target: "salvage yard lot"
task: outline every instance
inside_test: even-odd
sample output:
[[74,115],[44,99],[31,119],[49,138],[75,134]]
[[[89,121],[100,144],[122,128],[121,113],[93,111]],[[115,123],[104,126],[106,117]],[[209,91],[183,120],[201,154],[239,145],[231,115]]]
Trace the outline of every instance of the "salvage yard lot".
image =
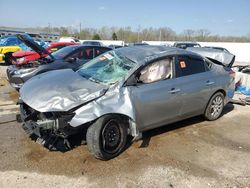
[[81,145],[70,151],[66,152],[51,152],[36,143],[29,138],[15,120],[15,114],[18,113],[18,108],[15,104],[18,97],[18,93],[10,88],[5,78],[5,67],[0,67],[0,160],[0,187],[94,187],[98,186],[105,187],[132,187],[136,186],[143,187],[146,185],[149,187],[250,187],[250,106],[227,105],[221,118],[212,122],[204,121],[202,117],[196,117],[147,132],[143,134],[143,139],[132,144],[128,149],[115,159],[107,161],[101,161],[94,158],[88,151],[86,145]]

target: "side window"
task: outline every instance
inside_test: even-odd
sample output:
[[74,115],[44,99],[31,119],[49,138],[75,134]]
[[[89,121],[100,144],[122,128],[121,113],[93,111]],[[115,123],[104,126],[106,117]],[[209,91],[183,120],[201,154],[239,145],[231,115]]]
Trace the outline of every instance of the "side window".
[[77,51],[70,55],[69,57],[72,58],[79,58],[80,54],[80,50],[77,50]]
[[93,48],[89,48],[83,47],[85,48],[82,48],[75,53],[74,52],[73,57],[80,59],[84,59],[86,60],[93,59],[94,57],[94,53]]
[[96,57],[108,51],[109,51],[109,49],[103,48],[95,48],[95,57]]
[[150,83],[155,82],[161,80],[168,79],[172,78],[172,64],[173,58],[165,58],[167,59],[160,60],[152,63],[147,66],[140,71],[139,78],[139,82],[144,83]]
[[82,54],[81,59],[93,59],[94,57],[94,49],[92,48],[85,48],[82,50]]
[[205,67],[204,62],[202,59],[192,58],[185,56],[179,56],[175,65],[175,76],[177,77],[186,76],[194,74],[201,73],[206,71]]

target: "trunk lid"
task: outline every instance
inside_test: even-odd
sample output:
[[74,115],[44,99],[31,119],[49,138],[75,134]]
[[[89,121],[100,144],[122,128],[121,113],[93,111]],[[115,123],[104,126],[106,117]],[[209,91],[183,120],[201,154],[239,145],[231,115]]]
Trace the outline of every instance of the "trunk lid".
[[235,55],[231,54],[232,53],[224,52],[219,50],[208,48],[198,48],[190,47],[185,50],[191,51],[209,59],[213,59],[219,62],[224,66],[228,67],[232,67],[233,64],[235,60]]

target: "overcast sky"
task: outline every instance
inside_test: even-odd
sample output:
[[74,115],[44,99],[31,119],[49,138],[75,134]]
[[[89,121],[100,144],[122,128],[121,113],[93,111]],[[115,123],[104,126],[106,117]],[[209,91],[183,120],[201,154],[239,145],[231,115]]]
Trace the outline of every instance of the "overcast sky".
[[212,34],[240,36],[250,34],[250,0],[192,0],[131,0],[126,0],[122,1],[116,0],[0,0],[0,26],[28,27],[45,26],[69,26],[79,27],[80,22],[83,27],[90,27],[99,28],[103,26],[115,26],[119,27],[130,26],[136,30],[140,24],[141,28],[149,27],[169,27],[179,33],[186,29],[208,29]]

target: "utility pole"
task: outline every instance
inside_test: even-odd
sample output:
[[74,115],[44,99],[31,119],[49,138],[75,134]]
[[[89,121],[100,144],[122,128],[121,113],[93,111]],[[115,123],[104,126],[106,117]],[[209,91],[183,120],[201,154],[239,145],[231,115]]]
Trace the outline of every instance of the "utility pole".
[[48,23],[48,33],[52,32],[51,31],[50,27],[50,23]]
[[161,28],[160,30],[159,41],[161,41],[162,35],[161,37],[162,33]]
[[138,27],[137,38],[137,42],[139,42],[140,34],[141,26],[139,24]]

